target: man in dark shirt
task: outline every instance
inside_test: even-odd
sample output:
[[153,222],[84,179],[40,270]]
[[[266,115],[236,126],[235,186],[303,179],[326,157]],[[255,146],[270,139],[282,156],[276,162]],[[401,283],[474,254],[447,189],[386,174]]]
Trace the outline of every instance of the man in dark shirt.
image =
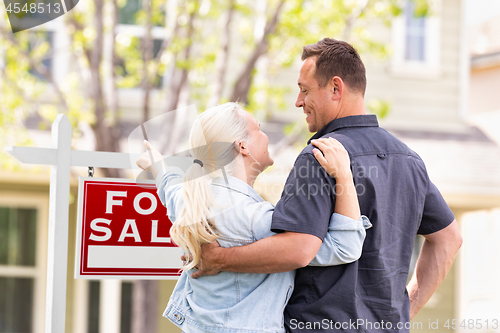
[[[444,279],[462,242],[460,231],[452,213],[437,189],[430,181],[424,164],[418,155],[400,141],[378,126],[376,116],[366,114],[363,101],[366,84],[365,68],[356,50],[347,43],[331,39],[325,39],[304,48],[298,82],[300,90],[296,103],[296,107],[303,108],[310,132],[317,132],[299,155],[288,178],[281,198],[273,215],[272,230],[279,233],[246,246],[223,249],[214,244],[203,247],[203,266],[192,276],[197,277],[224,271],[271,273],[297,269],[294,291],[285,310],[285,318],[288,331],[312,332],[320,330],[354,332],[409,332],[409,322],[424,305]],[[336,188],[334,179],[325,173],[313,155],[311,141],[322,137],[333,137],[342,143],[350,154],[352,171],[362,214],[370,218],[374,228],[368,230],[361,258],[355,263],[328,267],[306,267],[316,254],[327,231],[329,219],[334,210]],[[406,283],[414,240],[418,233],[426,238],[413,276],[407,288]]]

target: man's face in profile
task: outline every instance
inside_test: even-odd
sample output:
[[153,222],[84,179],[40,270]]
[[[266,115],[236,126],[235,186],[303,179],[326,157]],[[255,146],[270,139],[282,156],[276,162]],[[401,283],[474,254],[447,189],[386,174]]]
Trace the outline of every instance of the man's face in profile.
[[303,111],[306,115],[306,120],[309,132],[317,132],[332,120],[329,116],[333,101],[328,83],[325,87],[321,87],[315,77],[316,63],[316,57],[308,57],[303,63],[299,72],[298,85],[300,89],[295,106],[299,108],[302,107]]

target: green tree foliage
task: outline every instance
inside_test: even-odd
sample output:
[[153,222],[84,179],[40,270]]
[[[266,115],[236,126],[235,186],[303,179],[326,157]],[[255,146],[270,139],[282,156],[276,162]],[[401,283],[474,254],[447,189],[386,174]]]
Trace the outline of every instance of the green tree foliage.
[[[391,19],[402,12],[404,1],[400,0],[197,0],[81,0],[77,7],[63,17],[69,40],[66,51],[70,53],[70,67],[63,77],[56,80],[46,68],[46,61],[52,57],[53,48],[49,47],[49,34],[43,27],[12,34],[9,29],[6,13],[2,10],[0,42],[0,107],[1,141],[13,144],[15,140],[6,138],[11,133],[19,133],[25,118],[36,113],[41,119],[40,127],[48,127],[58,112],[66,112],[78,136],[78,124],[84,121],[92,125],[96,138],[96,149],[114,151],[119,149],[117,143],[119,134],[115,128],[120,119],[121,110],[117,95],[119,89],[141,89],[144,93],[142,111],[143,119],[149,119],[151,106],[149,96],[152,91],[160,91],[164,101],[163,112],[175,109],[182,103],[194,103],[200,111],[208,105],[234,99],[246,102],[249,111],[269,113],[284,109],[292,103],[290,89],[276,83],[276,75],[299,59],[303,45],[315,42],[325,36],[347,40],[355,45],[361,53],[384,59],[390,53],[386,44],[370,34],[370,25],[379,22],[390,25]],[[382,115],[389,111],[390,103],[386,101],[370,101],[369,109]],[[429,15],[428,0],[414,0],[416,16]],[[238,91],[235,83],[243,82]],[[291,135],[294,131],[289,128],[286,132]]]

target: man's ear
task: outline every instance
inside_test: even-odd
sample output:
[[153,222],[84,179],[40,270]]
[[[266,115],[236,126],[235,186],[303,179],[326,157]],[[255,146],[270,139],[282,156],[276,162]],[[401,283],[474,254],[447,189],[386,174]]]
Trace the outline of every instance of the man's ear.
[[340,77],[336,76],[334,76],[329,82],[329,88],[331,91],[333,100],[339,100],[342,96],[345,90],[345,85],[343,81]]

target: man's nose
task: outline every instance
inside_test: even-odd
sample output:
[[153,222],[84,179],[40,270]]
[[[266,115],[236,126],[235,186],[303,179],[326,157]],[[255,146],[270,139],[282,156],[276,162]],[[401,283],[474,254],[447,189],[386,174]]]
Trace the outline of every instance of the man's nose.
[[304,106],[304,102],[302,96],[301,98],[301,94],[299,94],[296,101],[295,105],[298,109],[299,108]]

